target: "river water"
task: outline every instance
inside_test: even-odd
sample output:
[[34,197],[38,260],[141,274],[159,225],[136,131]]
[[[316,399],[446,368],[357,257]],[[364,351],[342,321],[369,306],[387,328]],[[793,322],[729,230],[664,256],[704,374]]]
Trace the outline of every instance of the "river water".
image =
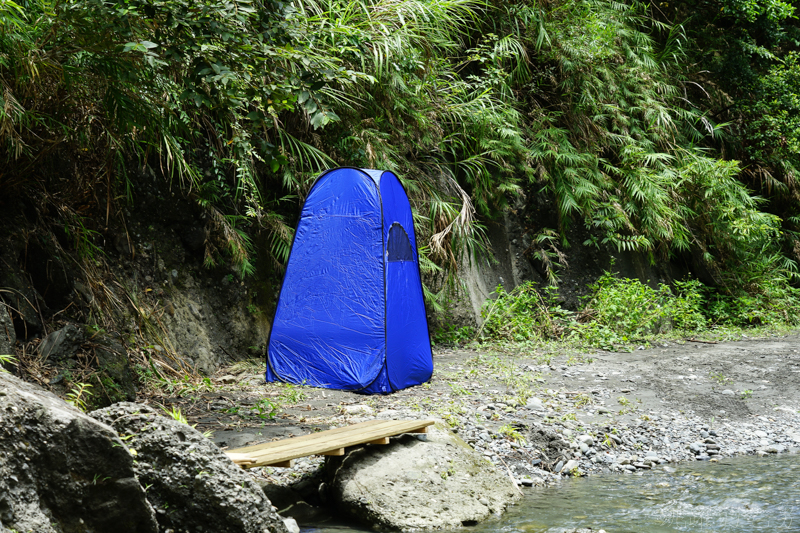
[[[723,459],[718,463],[696,462],[677,465],[674,472],[652,471],[637,475],[612,475],[566,480],[558,486],[541,489],[527,490],[525,498],[500,518],[458,532],[463,533],[559,533],[581,527],[605,530],[609,533],[654,533],[691,532],[695,533],[800,532],[800,455],[786,455],[763,458],[750,457]],[[345,533],[369,531],[342,525],[331,525],[322,527],[301,529],[305,533]]]

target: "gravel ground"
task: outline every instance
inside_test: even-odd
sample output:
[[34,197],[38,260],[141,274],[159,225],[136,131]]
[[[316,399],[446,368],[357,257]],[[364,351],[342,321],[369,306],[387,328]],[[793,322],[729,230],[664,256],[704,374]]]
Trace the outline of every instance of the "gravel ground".
[[[439,418],[522,486],[551,484],[566,475],[586,475],[606,472],[629,473],[684,461],[708,460],[737,455],[796,453],[800,444],[800,336],[792,335],[729,342],[697,341],[669,342],[627,353],[525,347],[437,350],[434,357],[436,371],[430,383],[383,397],[277,384],[264,385],[260,368],[238,364],[216,378],[213,390],[184,390],[181,397],[157,398],[159,402],[178,406],[199,429],[215,431],[214,439],[221,447],[233,448],[377,418]],[[252,474],[271,483],[288,485],[316,472],[324,459],[315,457],[297,461],[295,467],[254,469]]]

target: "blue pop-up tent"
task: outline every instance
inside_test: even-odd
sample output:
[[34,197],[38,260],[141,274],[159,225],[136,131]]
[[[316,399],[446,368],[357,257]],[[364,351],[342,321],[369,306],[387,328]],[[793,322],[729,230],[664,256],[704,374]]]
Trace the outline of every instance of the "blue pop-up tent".
[[409,200],[397,176],[387,171],[340,168],[325,172],[317,178],[304,204],[294,239],[268,343],[266,379],[367,393],[387,393],[426,382],[432,376],[433,362],[419,269],[417,246]]

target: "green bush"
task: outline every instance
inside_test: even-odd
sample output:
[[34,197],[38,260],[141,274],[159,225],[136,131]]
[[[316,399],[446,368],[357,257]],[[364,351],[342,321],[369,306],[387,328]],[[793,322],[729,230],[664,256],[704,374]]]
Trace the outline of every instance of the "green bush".
[[793,326],[800,325],[800,289],[792,288],[781,274],[773,282],[762,285],[759,293],[751,294],[743,290],[734,295],[724,294],[695,280],[676,281],[672,286],[662,284],[652,287],[636,279],[620,278],[610,272],[606,272],[590,286],[591,292],[582,310],[576,315],[560,306],[556,287],[549,286],[539,290],[534,283],[528,282],[508,292],[500,285],[495,291],[495,298],[486,302],[482,311],[484,322],[475,336],[484,340],[509,341],[548,340],[568,337],[582,344],[610,349],[615,346],[641,341],[674,331],[684,335],[693,335],[710,327]]
[[523,341],[527,340],[561,338],[569,328],[572,322],[571,313],[560,306],[556,288],[551,286],[544,287],[541,294],[533,282],[526,282],[508,293],[500,284],[495,291],[495,299],[485,301],[482,311],[483,324],[477,333],[479,337],[498,340]]
[[796,326],[800,324],[800,290],[787,285],[766,285],[761,287],[762,292],[755,294],[748,294],[743,291],[736,295],[715,295],[710,298],[707,314],[712,323],[716,325],[737,327],[760,326]]
[[677,295],[668,285],[660,284],[655,289],[635,279],[619,278],[607,271],[597,282],[591,285],[592,293],[586,306],[581,314],[582,323],[577,325],[575,333],[580,339],[591,345],[605,347],[668,332],[674,329],[690,331],[704,330],[707,326],[707,320],[701,311],[705,300],[703,284],[695,280],[676,282]]

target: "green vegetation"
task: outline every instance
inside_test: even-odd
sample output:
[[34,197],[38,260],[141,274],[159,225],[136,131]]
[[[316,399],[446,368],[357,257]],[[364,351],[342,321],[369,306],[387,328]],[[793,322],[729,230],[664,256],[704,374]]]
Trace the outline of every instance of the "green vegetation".
[[168,416],[174,420],[184,424],[188,425],[188,421],[185,416],[178,407],[172,406],[169,410],[162,406],[162,411]]
[[534,283],[526,283],[507,293],[500,285],[495,292],[495,298],[486,302],[482,313],[484,322],[476,338],[483,341],[529,341],[546,342],[550,340],[570,341],[578,344],[611,349],[651,341],[665,335],[689,336],[714,332],[733,331],[743,327],[766,326],[776,328],[797,326],[800,322],[800,295],[796,289],[785,285],[770,294],[768,285],[760,294],[734,296],[723,294],[694,280],[674,283],[674,289],[661,283],[656,289],[635,279],[621,278],[607,272],[590,286],[591,292],[578,313],[571,313],[562,308],[552,287],[538,289]]
[[520,433],[519,429],[510,424],[506,424],[499,427],[498,433],[502,435],[507,439],[516,443],[521,444],[525,444],[525,439],[521,433]]
[[75,386],[66,395],[66,402],[84,412],[88,411],[90,398],[94,395],[88,390],[92,388],[92,385],[85,383],[75,383]]
[[12,366],[16,366],[18,360],[14,356],[6,354],[0,354],[0,372],[8,372],[3,365],[7,364]]

